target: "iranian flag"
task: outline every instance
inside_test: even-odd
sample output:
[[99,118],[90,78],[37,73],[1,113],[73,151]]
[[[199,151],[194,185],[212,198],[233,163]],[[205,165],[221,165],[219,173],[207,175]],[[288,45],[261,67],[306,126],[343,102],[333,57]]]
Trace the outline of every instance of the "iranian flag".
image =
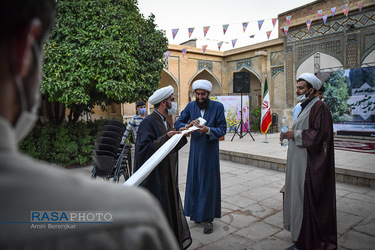
[[261,132],[264,134],[266,134],[271,124],[271,117],[270,102],[269,93],[268,89],[267,78],[265,80],[265,84],[263,98],[262,106],[261,111]]

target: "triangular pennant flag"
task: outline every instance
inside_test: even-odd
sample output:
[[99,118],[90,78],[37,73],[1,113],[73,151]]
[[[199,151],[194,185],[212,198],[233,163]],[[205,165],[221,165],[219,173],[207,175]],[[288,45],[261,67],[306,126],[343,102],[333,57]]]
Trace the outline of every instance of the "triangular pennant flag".
[[172,29],[172,32],[173,40],[177,34],[179,30],[180,29]]
[[307,27],[308,31],[310,29],[311,21],[312,20],[308,20],[306,21]]
[[248,25],[248,22],[244,22],[242,23],[243,25],[243,32],[245,32]]
[[286,20],[289,27],[291,20],[292,16],[286,16]]
[[251,35],[248,37],[252,38],[255,38],[255,34]]
[[326,24],[327,19],[328,15],[324,15],[323,18],[324,24]]
[[287,26],[285,26],[284,29],[285,36],[287,36],[288,31],[289,27]]
[[221,47],[223,43],[223,41],[221,41],[217,43],[219,51],[220,51]]
[[166,51],[164,54],[166,60],[168,60],[169,56],[171,52],[170,51]]
[[321,20],[323,12],[323,10],[318,10],[319,21],[320,20]]
[[202,45],[203,53],[204,55],[206,51],[208,45]]
[[272,30],[270,31],[265,32],[267,33],[267,38],[269,39],[271,34]]
[[189,40],[195,28],[188,28],[189,38]]
[[187,49],[183,48],[185,49],[182,49],[182,57],[184,57],[185,53],[186,55]]
[[346,16],[348,16],[349,9],[347,4],[342,6],[343,7],[343,11]]
[[273,29],[274,28],[275,28],[276,23],[278,19],[276,18],[272,18]]
[[204,33],[204,37],[206,37],[208,31],[210,27],[211,26],[205,26],[203,27]]
[[336,7],[332,7],[334,8],[331,8],[332,17],[334,17],[336,11]]
[[234,48],[237,41],[237,39],[233,39],[232,42],[232,47]]
[[258,20],[258,25],[260,31],[263,24],[264,20]]
[[361,1],[358,2],[359,10],[362,11],[363,6],[363,2]]
[[229,24],[225,24],[221,26],[223,26],[223,31],[224,35],[225,35],[228,28]]

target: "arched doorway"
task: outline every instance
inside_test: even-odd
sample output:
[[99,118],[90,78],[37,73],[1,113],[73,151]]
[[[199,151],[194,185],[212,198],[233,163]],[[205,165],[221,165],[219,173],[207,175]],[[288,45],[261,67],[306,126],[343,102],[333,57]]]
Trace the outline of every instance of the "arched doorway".
[[191,101],[193,99],[194,95],[192,88],[192,84],[194,81],[204,79],[209,81],[212,83],[212,87],[211,96],[216,96],[220,95],[221,91],[221,86],[217,78],[208,71],[205,69],[195,75],[191,80],[189,84],[189,101]]
[[329,72],[343,69],[344,68],[342,63],[336,58],[332,56],[325,53],[319,52],[318,52],[308,58],[302,63],[301,64],[296,71],[296,78],[303,73],[311,73],[313,74],[319,72]]
[[[164,69],[162,72],[160,82],[160,84],[159,88],[162,88],[171,85],[174,89],[174,94],[175,100],[178,104],[180,99],[179,96],[179,86],[176,79],[168,72]],[[173,125],[177,118],[179,113],[180,113],[180,111],[179,109],[177,113],[172,115],[172,116],[167,117],[167,120],[171,127],[173,127]],[[150,114],[152,112],[153,108],[154,107],[149,107]]]
[[[250,93],[246,94],[249,96],[250,112],[255,107],[260,106],[262,101],[261,94],[261,82],[257,75],[253,72],[249,70],[246,68],[243,68],[237,72],[246,72],[250,73]],[[232,75],[228,85],[228,93],[231,95],[239,95],[241,94],[233,93],[233,75]]]

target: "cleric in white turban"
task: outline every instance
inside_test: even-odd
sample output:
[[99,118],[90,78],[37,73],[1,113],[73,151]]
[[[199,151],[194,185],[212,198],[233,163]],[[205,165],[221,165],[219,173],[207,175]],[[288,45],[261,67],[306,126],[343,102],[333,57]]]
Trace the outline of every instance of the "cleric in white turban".
[[331,113],[327,105],[316,96],[316,92],[321,88],[322,84],[320,80],[314,75],[310,73],[302,73],[297,80],[296,89],[296,99],[299,101],[301,109],[298,113],[291,130],[284,133],[280,136],[288,139],[287,164],[285,168],[285,196],[283,208],[283,223],[284,229],[291,232],[292,239],[295,244],[287,249],[337,249],[337,234],[335,182],[335,166],[333,124]]
[[212,88],[212,83],[210,81],[206,80],[198,80],[194,81],[194,82],[192,86],[193,91],[195,92],[196,89],[200,89],[204,90],[208,92],[211,92]]
[[318,90],[322,87],[322,83],[314,74],[308,73],[304,73],[300,75],[297,81],[301,80],[305,80],[307,82],[311,84],[314,89]]
[[161,88],[155,91],[151,97],[149,97],[148,102],[153,105],[159,104],[161,101],[166,99],[174,93],[174,90],[172,86],[170,84],[169,86]]
[[193,82],[192,86],[196,99],[190,102],[180,114],[179,118],[174,125],[176,130],[183,130],[199,124],[197,120],[202,116],[206,121],[205,125],[200,125],[198,130],[191,134],[189,157],[184,207],[185,216],[190,217],[190,220],[203,224],[203,233],[208,234],[213,233],[213,222],[215,218],[221,218],[221,185],[220,168],[219,145],[219,139],[225,135],[227,130],[227,126],[224,107],[222,103],[210,99],[212,88],[211,82],[207,80],[198,80]]
[[[139,185],[149,191],[159,202],[179,245],[178,249],[183,249],[183,245],[189,246],[192,240],[190,235],[189,226],[183,213],[182,202],[179,193],[179,188],[176,182],[175,178],[177,174],[177,156],[178,150],[184,146],[187,142],[186,136],[178,137],[172,137],[181,133],[170,126],[167,120],[168,116],[168,111],[172,109],[172,102],[174,102],[173,87],[169,86],[156,90],[152,96],[148,100],[151,105],[155,105],[152,113],[145,117],[139,125],[136,138],[134,158],[135,158],[134,167],[135,173],[149,172],[147,176]],[[170,142],[174,142],[172,146]]]

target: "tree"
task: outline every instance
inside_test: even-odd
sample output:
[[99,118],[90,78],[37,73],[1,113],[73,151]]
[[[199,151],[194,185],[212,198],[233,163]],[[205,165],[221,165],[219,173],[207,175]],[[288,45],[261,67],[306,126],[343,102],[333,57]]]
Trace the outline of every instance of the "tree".
[[147,97],[158,88],[163,66],[163,57],[168,45],[164,32],[156,30],[153,14],[146,19],[140,14],[135,0],[57,0],[57,21],[50,37],[45,44],[45,62],[43,68],[43,82],[41,90],[44,98],[52,104],[48,106],[49,117],[61,123],[65,115],[65,107],[70,109],[69,120],[77,121],[82,112],[90,112],[94,105],[108,105],[112,103],[134,102]]
[[348,90],[346,82],[349,79],[344,75],[346,71],[335,71],[326,82],[325,85],[324,101],[330,109],[331,114],[334,121],[339,121],[341,116],[347,113],[347,100],[349,97]]
[[375,72],[374,67],[362,67],[364,68],[359,68],[351,69],[349,72],[350,86],[348,86],[349,92],[350,94],[352,90],[354,87],[354,89],[362,87],[363,84],[366,83],[370,86],[373,87],[375,86]]

